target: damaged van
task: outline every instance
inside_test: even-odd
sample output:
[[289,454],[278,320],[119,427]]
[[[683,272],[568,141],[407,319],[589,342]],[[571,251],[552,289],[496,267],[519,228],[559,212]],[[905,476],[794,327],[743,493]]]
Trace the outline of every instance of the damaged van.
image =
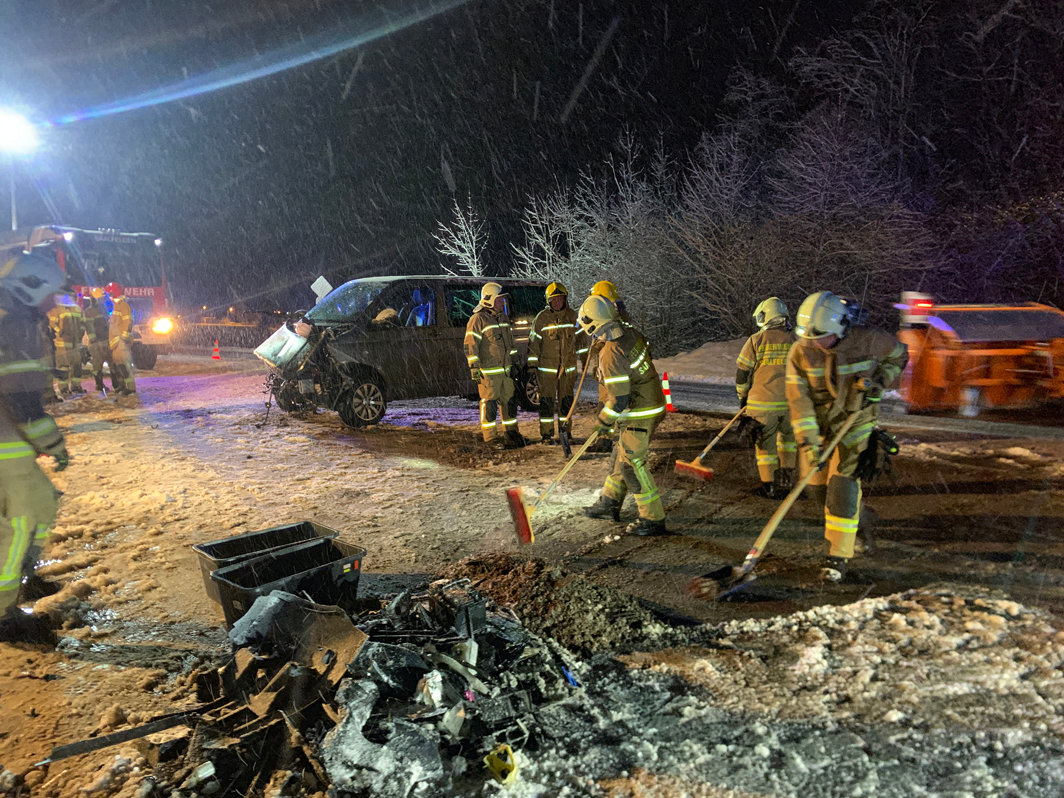
[[[437,396],[476,396],[463,347],[466,323],[479,304],[481,287],[488,279],[501,283],[508,291],[511,322],[522,362],[527,358],[528,335],[535,316],[544,306],[545,283],[507,279],[428,276],[397,276],[354,279],[329,292],[309,311],[285,323],[254,351],[272,371],[271,392],[279,407],[287,412],[318,407],[337,411],[343,423],[357,428],[380,422],[390,401]],[[525,367],[515,385],[519,403],[525,410],[534,410],[539,403],[534,371]]]

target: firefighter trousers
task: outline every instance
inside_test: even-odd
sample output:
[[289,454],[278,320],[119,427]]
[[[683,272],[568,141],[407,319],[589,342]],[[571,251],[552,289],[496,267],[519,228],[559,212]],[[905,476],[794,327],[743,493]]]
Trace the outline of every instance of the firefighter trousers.
[[781,468],[793,469],[796,462],[797,445],[791,426],[789,415],[785,410],[779,413],[751,416],[763,425],[755,443],[756,460],[761,482],[772,482],[776,471]]
[[75,386],[75,382],[80,382],[80,349],[76,346],[57,341],[56,343],[55,358],[57,378],[61,388],[68,393],[72,392]]
[[480,396],[480,418],[482,435],[485,442],[490,442],[499,436],[496,419],[497,413],[501,418],[504,434],[518,431],[516,414],[517,405],[514,382],[507,374],[484,375],[478,385],[478,392]]
[[0,559],[0,616],[16,603],[23,576],[32,572],[37,555],[56,517],[57,494],[48,478],[38,466],[32,453],[10,459],[0,459]]
[[[558,424],[560,429],[573,404],[576,366],[574,364],[559,375],[556,369],[539,368],[537,375],[539,391],[539,419],[541,436],[546,438],[553,437],[555,429],[555,413],[557,412]],[[566,432],[571,432],[571,419],[565,427]]]
[[[874,406],[859,411],[855,422],[833,453],[827,468],[815,474],[809,484],[814,487],[821,486],[826,489],[819,494],[826,495],[824,511],[825,519],[825,539],[827,543],[829,556],[849,559],[853,557],[859,523],[862,500],[861,482],[854,477],[860,455],[868,445],[878,415]],[[832,440],[837,427],[844,421],[843,417],[817,418],[824,441]],[[803,476],[810,467],[803,458],[802,470]]]
[[[134,365],[133,365],[131,343],[124,341],[120,341],[111,346],[112,387],[117,390],[135,391]],[[119,381],[116,386],[114,379],[117,376]]]
[[604,496],[622,503],[628,492],[632,491],[640,518],[656,521],[664,520],[665,514],[659,491],[647,468],[647,458],[653,425],[646,428],[625,427],[621,430],[610,457],[611,470],[605,481],[602,492]]

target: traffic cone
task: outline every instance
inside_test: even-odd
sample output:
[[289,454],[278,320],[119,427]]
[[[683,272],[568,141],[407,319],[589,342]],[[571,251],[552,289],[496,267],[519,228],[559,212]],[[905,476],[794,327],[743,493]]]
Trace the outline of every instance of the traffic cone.
[[215,339],[214,343],[213,352],[211,358],[215,360],[221,360],[220,356],[219,343],[218,339]]
[[666,402],[666,412],[677,412],[671,400],[671,392],[667,372],[663,372],[662,379],[662,389]]

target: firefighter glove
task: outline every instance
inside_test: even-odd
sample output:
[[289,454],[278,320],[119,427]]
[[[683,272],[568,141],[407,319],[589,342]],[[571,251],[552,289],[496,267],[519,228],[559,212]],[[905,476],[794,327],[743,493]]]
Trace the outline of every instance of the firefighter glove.
[[867,377],[861,377],[856,381],[855,386],[858,390],[862,392],[862,408],[881,401],[884,391],[884,386],[874,379]]
[[606,425],[600,421],[593,426],[592,431],[601,437],[610,438],[614,435],[614,431],[613,427]]
[[520,379],[521,375],[521,369],[518,365],[514,364],[510,366],[509,373],[510,378],[516,381]]
[[810,468],[816,471],[822,470],[827,467],[827,462],[821,464],[819,446],[812,444],[807,444],[802,447],[802,451]]
[[747,405],[748,397],[747,395],[743,395],[739,397],[739,409],[744,409]]
[[56,471],[61,471],[67,468],[70,462],[70,458],[65,446],[61,444],[59,448],[49,454],[55,459]]
[[477,368],[472,368],[470,374],[473,382],[478,385],[481,383],[483,376],[481,369]]

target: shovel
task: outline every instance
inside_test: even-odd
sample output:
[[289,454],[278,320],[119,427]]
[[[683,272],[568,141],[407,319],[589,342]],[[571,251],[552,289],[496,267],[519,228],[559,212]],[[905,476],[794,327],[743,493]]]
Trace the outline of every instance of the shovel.
[[531,506],[527,505],[523,498],[521,486],[506,489],[506,496],[518,539],[523,544],[529,544],[534,543],[534,535],[531,525],[531,516],[538,507],[561,481],[572,467],[588,449],[598,436],[598,431],[593,431],[586,440],[564,467],[555,479]]
[[711,481],[715,475],[714,469],[700,464],[709,452],[745,412],[745,408],[741,408],[731,419],[714,439],[704,448],[700,454],[691,461],[676,460],[674,468],[675,472],[683,476],[689,476],[706,481]]
[[686,592],[694,598],[711,598],[720,600],[741,589],[757,578],[753,571],[776,529],[815,474],[827,466],[833,452],[857,419],[857,413],[851,413],[828,446],[820,455],[816,469],[810,469],[795,486],[779,506],[754,543],[741,566],[726,566],[692,580]]
[[567,458],[572,457],[571,443],[569,437],[568,426],[574,411],[590,366],[591,358],[589,356],[585,358],[585,363],[579,383],[574,394],[572,405],[563,422],[559,425],[560,429],[560,438],[561,444],[564,454]]

